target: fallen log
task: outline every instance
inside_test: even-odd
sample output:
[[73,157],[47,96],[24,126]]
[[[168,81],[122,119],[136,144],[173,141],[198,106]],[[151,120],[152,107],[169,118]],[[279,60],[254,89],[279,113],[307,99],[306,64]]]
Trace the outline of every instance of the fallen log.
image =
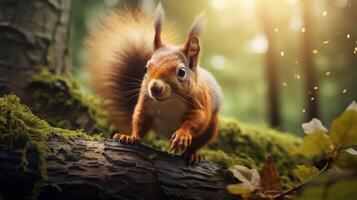
[[[188,166],[182,158],[141,145],[124,145],[109,139],[90,140],[84,139],[65,139],[55,136],[48,141],[49,152],[46,163],[48,177],[37,196],[38,199],[164,199],[203,199],[207,200],[234,199],[226,190],[227,180],[221,168],[216,164],[205,161],[196,166]],[[25,172],[17,168],[21,158],[20,152],[13,150],[0,150],[0,193],[4,199],[24,199],[30,197],[40,177],[38,170],[38,154],[32,150],[27,154],[28,168]]]

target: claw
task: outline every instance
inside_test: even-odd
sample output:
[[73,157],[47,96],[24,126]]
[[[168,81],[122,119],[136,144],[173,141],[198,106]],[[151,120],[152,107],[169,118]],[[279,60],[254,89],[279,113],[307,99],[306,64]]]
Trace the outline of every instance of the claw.
[[190,133],[186,131],[176,131],[171,138],[170,143],[171,143],[170,147],[170,151],[172,151],[175,153],[184,152],[191,143],[192,137]]
[[141,139],[141,138],[131,135],[131,136],[123,134],[120,134],[118,133],[114,135],[113,138],[115,141],[120,142],[125,144],[129,144],[140,143]]
[[170,140],[170,143],[173,141],[176,136],[176,131],[172,136]]

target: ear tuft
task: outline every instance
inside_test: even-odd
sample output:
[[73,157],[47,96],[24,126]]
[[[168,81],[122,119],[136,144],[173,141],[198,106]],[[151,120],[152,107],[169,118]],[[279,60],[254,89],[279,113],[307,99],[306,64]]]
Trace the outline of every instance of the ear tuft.
[[161,36],[162,24],[165,18],[165,13],[161,4],[162,3],[159,3],[155,11],[154,18],[154,27],[155,31],[154,42],[154,50],[155,50],[163,46],[161,39]]
[[195,19],[193,23],[189,32],[188,38],[182,49],[183,54],[184,53],[188,60],[189,67],[192,69],[196,69],[196,68],[198,64],[198,59],[200,50],[200,46],[198,37],[201,31],[204,24],[203,16],[204,14],[202,11]]
[[189,34],[189,40],[190,40],[195,37],[198,37],[200,34],[205,23],[204,18],[204,12],[201,12],[195,19],[190,29]]

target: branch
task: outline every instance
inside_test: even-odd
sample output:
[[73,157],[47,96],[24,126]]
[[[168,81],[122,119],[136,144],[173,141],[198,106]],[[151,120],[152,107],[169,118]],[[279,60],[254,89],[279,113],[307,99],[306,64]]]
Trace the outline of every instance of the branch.
[[287,195],[292,194],[290,193],[295,192],[299,190],[303,187],[308,184],[313,180],[319,175],[328,169],[329,169],[330,165],[332,161],[333,160],[328,160],[324,167],[320,170],[314,174],[304,181],[289,189],[284,191],[284,192],[277,195],[271,198],[274,199],[280,199]]
[[[66,140],[58,137],[54,137],[49,140],[48,145],[50,152],[46,161],[48,179],[39,193],[38,199],[108,199],[214,199],[232,199],[226,189],[226,183],[218,165],[208,162],[204,162],[197,166],[187,166],[182,158],[149,148],[142,145],[125,145],[106,139],[94,141],[83,139]],[[26,173],[16,168],[20,161],[20,153],[13,150],[0,150],[0,190],[4,199],[22,199],[30,196],[34,186],[40,178],[36,164],[38,160],[37,153],[33,152],[28,153],[27,158],[29,164]]]

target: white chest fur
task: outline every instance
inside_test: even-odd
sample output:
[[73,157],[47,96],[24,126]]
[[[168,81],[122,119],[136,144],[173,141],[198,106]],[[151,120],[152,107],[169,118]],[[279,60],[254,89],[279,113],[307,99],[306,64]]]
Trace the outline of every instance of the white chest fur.
[[163,102],[158,102],[150,99],[145,106],[145,110],[153,119],[152,130],[156,133],[166,138],[170,138],[173,133],[181,126],[183,117],[187,112],[187,108],[186,104],[176,97],[175,97]]

